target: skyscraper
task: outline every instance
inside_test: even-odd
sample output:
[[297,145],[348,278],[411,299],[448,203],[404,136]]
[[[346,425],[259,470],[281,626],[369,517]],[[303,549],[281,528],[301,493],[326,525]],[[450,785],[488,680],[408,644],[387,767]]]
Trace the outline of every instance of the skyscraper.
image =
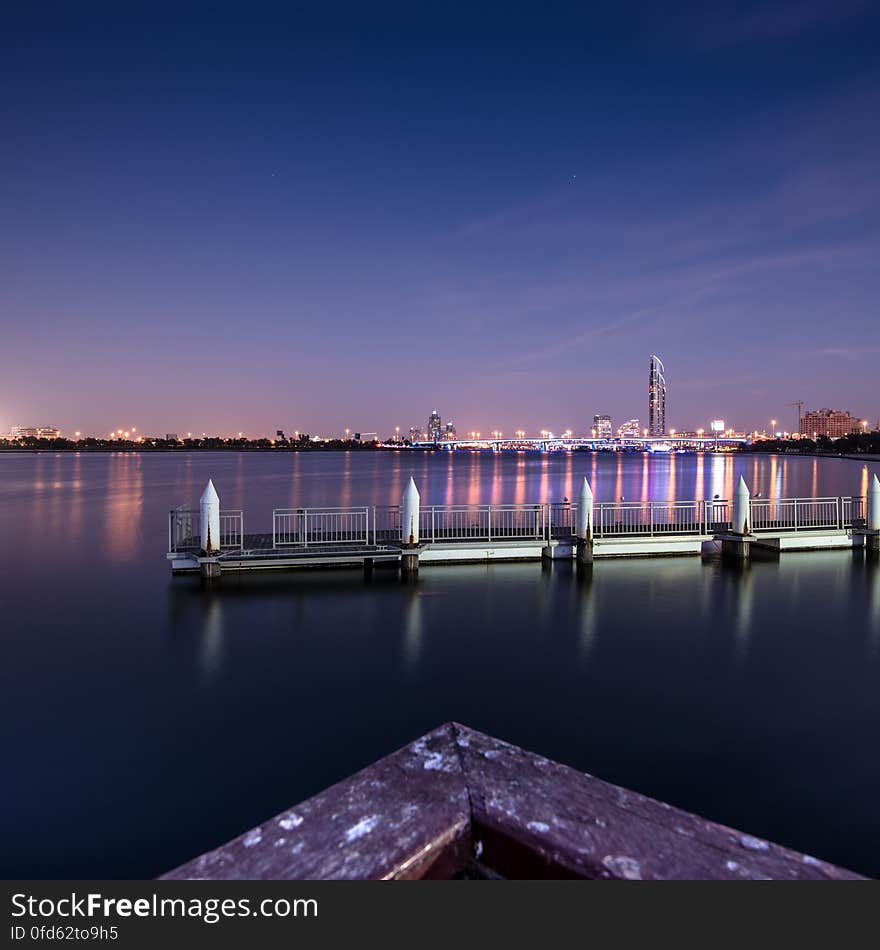
[[428,437],[429,441],[438,442],[441,440],[441,432],[442,424],[440,414],[434,409],[430,414],[428,422]]
[[635,418],[623,422],[618,429],[618,437],[623,438],[638,439],[642,434],[639,419]]
[[666,388],[665,371],[662,361],[655,355],[650,356],[649,387],[648,426],[650,436],[662,436],[666,434]]
[[612,422],[610,415],[604,414],[595,414],[593,420],[594,436],[599,439],[611,439],[613,435]]

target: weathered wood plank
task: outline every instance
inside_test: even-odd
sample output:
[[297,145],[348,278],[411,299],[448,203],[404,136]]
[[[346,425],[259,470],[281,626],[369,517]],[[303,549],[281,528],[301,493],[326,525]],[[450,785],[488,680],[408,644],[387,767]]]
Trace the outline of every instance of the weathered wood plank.
[[707,820],[585,774],[459,724],[449,722],[398,751],[232,841],[164,875],[168,879],[395,879],[451,876],[476,863],[496,875],[515,878],[654,879],[855,879],[852,872]]
[[726,827],[575,770],[486,735],[456,724],[456,740],[461,753],[472,808],[473,838],[482,862],[506,877],[578,877],[594,879],[835,879],[858,878],[852,872]]
[[278,815],[232,841],[164,875],[163,879],[361,879],[449,877],[465,864],[471,851],[469,805],[452,727],[448,723],[310,799]]

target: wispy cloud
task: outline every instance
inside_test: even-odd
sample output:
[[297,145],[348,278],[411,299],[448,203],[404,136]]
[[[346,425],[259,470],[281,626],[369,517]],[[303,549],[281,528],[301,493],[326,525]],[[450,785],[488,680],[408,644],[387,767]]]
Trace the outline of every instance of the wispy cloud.
[[867,0],[787,0],[787,2],[763,3],[750,9],[739,3],[713,15],[705,21],[694,26],[690,35],[695,48],[708,52],[746,44],[785,40],[829,23],[856,15],[867,9]]

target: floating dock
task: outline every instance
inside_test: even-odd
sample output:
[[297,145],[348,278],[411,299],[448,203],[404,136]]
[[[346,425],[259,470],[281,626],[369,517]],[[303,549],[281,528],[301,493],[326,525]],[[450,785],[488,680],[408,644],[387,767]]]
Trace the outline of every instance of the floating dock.
[[752,498],[742,477],[731,500],[648,502],[595,502],[591,487],[585,478],[576,504],[424,505],[412,478],[400,505],[323,508],[285,508],[273,510],[271,533],[245,534],[243,510],[224,510],[210,480],[196,509],[181,507],[169,512],[168,558],[173,573],[198,573],[209,578],[229,572],[358,566],[367,571],[386,565],[414,575],[422,565],[502,561],[574,560],[582,564],[613,557],[699,556],[716,553],[735,559],[778,556],[781,552],[864,548],[871,553],[880,552],[880,482],[875,475],[867,496],[769,499]]

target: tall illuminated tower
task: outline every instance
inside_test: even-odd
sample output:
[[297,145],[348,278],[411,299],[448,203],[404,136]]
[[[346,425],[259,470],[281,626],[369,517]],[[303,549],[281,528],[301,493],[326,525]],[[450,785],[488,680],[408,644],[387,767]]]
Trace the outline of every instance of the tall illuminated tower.
[[648,420],[649,436],[662,436],[666,434],[666,386],[665,371],[662,361],[655,355],[651,355],[650,362]]
[[442,424],[440,415],[435,408],[430,414],[428,422],[428,440],[436,443],[441,440],[441,432]]

